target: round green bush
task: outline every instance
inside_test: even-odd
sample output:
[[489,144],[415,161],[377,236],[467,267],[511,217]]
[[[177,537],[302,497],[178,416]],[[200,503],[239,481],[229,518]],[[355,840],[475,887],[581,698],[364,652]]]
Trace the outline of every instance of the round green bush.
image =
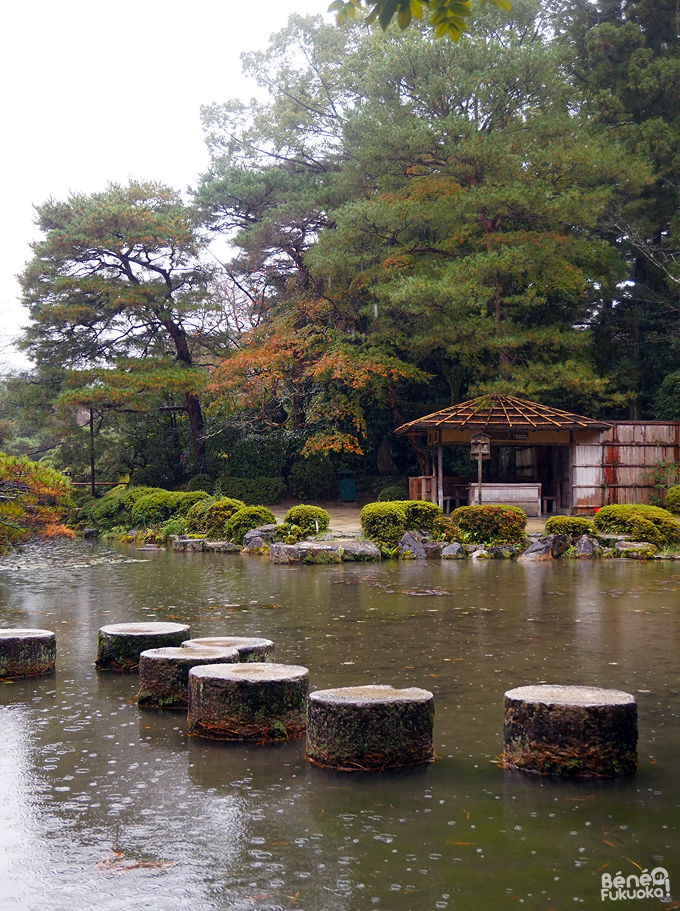
[[138,498],[135,502],[131,512],[132,524],[143,526],[162,523],[168,520],[174,512],[178,499],[178,493],[159,489]]
[[545,529],[547,534],[565,534],[572,538],[577,538],[584,534],[591,535],[595,532],[592,520],[583,517],[573,516],[563,516],[558,515],[550,517],[547,521]]
[[319,532],[325,531],[329,525],[330,517],[327,511],[319,507],[308,505],[297,505],[288,510],[284,517],[284,523],[290,525],[295,525],[299,527],[303,533],[317,533],[317,523]]
[[186,517],[187,533],[200,533],[204,531],[205,514],[210,506],[215,502],[213,496],[208,498],[199,500],[188,510]]
[[397,502],[375,503],[366,504],[361,511],[360,518],[363,535],[377,543],[384,546],[396,546],[406,530],[407,524],[404,501]]
[[209,537],[219,540],[223,539],[226,523],[231,517],[237,511],[245,508],[245,504],[241,501],[234,498],[222,498],[211,503],[203,517],[203,528]]
[[224,527],[225,538],[238,544],[242,545],[245,534],[250,530],[262,525],[275,524],[276,520],[275,516],[264,506],[248,506],[236,511],[232,515],[227,521]]
[[451,521],[458,527],[457,540],[463,543],[496,545],[515,544],[523,547],[526,539],[525,532],[527,519],[526,514],[518,507],[497,505],[484,505],[480,506],[462,506],[452,512]]
[[642,519],[654,525],[660,537],[655,541],[651,541],[649,537],[643,537],[638,540],[649,540],[659,546],[663,546],[680,541],[680,525],[667,510],[658,507],[640,504],[612,505],[603,507],[595,514],[594,525],[598,531],[635,536],[645,534],[652,534],[646,526],[641,524],[639,520]]
[[189,512],[197,503],[208,502],[209,506],[213,501],[212,495],[202,490],[193,490],[195,491],[180,492],[176,493],[176,499],[173,511],[173,515],[183,516],[187,516]]
[[106,495],[90,504],[83,512],[83,519],[88,519],[101,530],[109,530],[117,525],[125,523],[125,511],[122,500],[122,491],[118,491],[115,495]]
[[388,486],[381,490],[377,498],[377,502],[404,501],[406,497],[406,492],[403,487],[394,485],[391,486]]
[[404,500],[402,502],[406,513],[407,529],[431,530],[436,520],[444,515],[438,505],[427,501],[417,500]]
[[669,488],[666,495],[666,509],[673,513],[680,513],[680,485],[674,485]]

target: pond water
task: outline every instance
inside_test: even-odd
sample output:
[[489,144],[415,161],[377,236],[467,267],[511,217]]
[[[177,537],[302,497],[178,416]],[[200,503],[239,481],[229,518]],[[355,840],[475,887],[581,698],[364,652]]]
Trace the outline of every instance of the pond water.
[[[266,559],[204,554],[145,553],[99,542],[67,542],[4,557],[0,567],[0,626],[52,628],[58,640],[57,675],[0,685],[0,909],[168,909],[303,909],[307,911],[391,911],[601,908],[601,873],[631,875],[662,865],[670,874],[671,891],[680,899],[680,774],[680,569],[676,563],[611,562],[528,564],[501,561],[299,567],[271,566]],[[436,762],[417,769],[374,774],[329,773],[305,763],[303,741],[264,748],[187,738],[183,714],[140,711],[134,703],[136,677],[94,672],[97,629],[109,622],[177,619],[191,624],[192,636],[243,635],[272,637],[279,662],[307,665],[312,689],[377,682],[434,691]],[[639,772],[631,778],[606,781],[552,780],[505,771],[496,764],[502,749],[503,692],[536,681],[620,688],[637,695],[640,719]],[[633,901],[640,907],[680,907],[672,898]]]

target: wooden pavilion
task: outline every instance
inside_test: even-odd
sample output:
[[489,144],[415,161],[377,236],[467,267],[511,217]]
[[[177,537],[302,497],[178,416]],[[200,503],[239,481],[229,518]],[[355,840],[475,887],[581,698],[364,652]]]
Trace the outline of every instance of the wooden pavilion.
[[410,479],[410,498],[434,501],[447,513],[457,506],[478,502],[479,490],[473,477],[445,477],[443,467],[443,447],[460,447],[469,450],[474,437],[489,439],[490,453],[481,492],[481,502],[519,506],[532,516],[547,514],[592,513],[597,507],[611,503],[648,502],[655,485],[649,478],[650,468],[656,464],[670,465],[680,462],[680,422],[605,422],[501,394],[489,394],[411,421],[395,430],[396,434],[425,438],[428,456],[426,474]]

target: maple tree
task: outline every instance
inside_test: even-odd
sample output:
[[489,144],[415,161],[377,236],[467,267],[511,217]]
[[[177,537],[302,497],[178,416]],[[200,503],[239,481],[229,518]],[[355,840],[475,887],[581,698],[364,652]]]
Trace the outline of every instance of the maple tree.
[[0,546],[19,543],[37,534],[49,537],[60,535],[73,536],[73,532],[64,526],[62,521],[63,515],[70,504],[70,484],[62,474],[51,467],[32,461],[25,457],[12,457],[0,452]]

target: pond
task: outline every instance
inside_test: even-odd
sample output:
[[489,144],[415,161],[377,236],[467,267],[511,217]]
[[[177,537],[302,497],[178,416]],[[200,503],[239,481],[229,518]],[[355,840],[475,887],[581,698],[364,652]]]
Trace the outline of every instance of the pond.
[[[600,877],[666,866],[672,891],[680,899],[680,774],[680,568],[677,564],[624,561],[519,564],[508,561],[277,567],[262,558],[200,554],[145,553],[107,543],[77,541],[27,548],[0,563],[1,626],[52,628],[58,639],[57,675],[0,685],[0,907],[4,909],[192,909],[302,909],[306,911],[391,911],[600,908]],[[435,693],[435,762],[416,769],[372,774],[329,773],[306,764],[303,741],[263,748],[187,738],[182,713],[141,711],[135,706],[136,678],[94,671],[97,629],[110,622],[179,619],[191,624],[192,636],[249,635],[274,639],[277,660],[309,667],[311,689],[371,683],[424,687]],[[504,690],[539,681],[620,688],[637,695],[640,719],[639,772],[626,779],[565,781],[528,776],[500,769]],[[645,907],[676,908],[673,897],[636,902]]]

